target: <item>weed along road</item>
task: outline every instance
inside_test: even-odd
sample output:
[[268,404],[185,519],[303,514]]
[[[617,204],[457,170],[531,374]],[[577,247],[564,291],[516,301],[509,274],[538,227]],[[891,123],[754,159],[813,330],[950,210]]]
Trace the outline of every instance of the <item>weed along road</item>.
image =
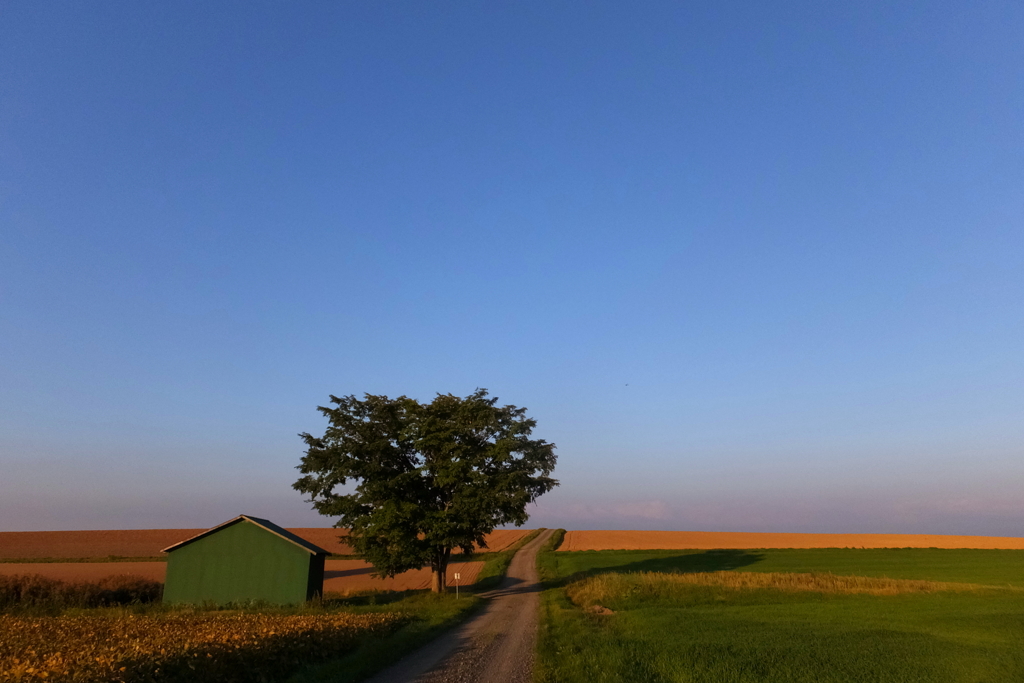
[[489,600],[482,612],[470,620],[370,679],[370,683],[467,683],[479,681],[490,683],[527,683],[532,680],[535,645],[537,634],[540,586],[536,565],[537,552],[554,531],[548,530],[539,535],[517,552],[510,564],[505,578],[497,589],[484,594]]

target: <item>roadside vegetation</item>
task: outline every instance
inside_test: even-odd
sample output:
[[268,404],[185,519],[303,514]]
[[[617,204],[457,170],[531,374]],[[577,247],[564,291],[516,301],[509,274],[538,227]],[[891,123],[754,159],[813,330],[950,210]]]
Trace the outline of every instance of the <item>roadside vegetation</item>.
[[504,577],[513,557],[519,549],[531,541],[547,529],[541,528],[532,531],[502,551],[476,554],[472,559],[484,559],[484,565],[481,569],[476,581],[472,588],[477,593],[493,589],[499,584]]
[[616,681],[719,683],[849,683],[854,681],[936,683],[1024,680],[1024,573],[1024,551],[904,549],[900,550],[829,549],[825,550],[545,552],[538,560],[545,586],[537,666],[538,681],[558,683]]
[[540,550],[541,553],[553,552],[559,549],[563,542],[566,534],[566,529],[556,529],[552,534],[552,535]]

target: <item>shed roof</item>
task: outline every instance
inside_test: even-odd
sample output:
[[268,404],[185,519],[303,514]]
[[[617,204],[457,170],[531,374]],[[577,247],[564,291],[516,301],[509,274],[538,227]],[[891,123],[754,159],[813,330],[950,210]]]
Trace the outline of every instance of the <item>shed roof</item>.
[[164,549],[160,552],[170,552],[214,533],[224,528],[243,521],[252,523],[275,535],[300,547],[310,553],[316,555],[330,555],[328,551],[267,520],[247,515],[241,515],[185,540]]

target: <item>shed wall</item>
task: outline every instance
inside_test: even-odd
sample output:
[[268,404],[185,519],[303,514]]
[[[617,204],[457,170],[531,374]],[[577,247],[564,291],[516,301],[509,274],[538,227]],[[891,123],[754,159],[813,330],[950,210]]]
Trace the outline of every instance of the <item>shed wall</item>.
[[314,556],[310,556],[309,562],[308,581],[307,587],[306,600],[310,600],[318,596],[322,596],[325,573],[325,565],[326,555],[318,555]]
[[168,603],[223,603],[259,600],[281,604],[296,604],[308,599],[322,584],[323,559],[319,557],[320,583],[310,586],[310,580],[315,578],[317,558],[299,547],[249,522],[243,520],[169,553],[164,599]]

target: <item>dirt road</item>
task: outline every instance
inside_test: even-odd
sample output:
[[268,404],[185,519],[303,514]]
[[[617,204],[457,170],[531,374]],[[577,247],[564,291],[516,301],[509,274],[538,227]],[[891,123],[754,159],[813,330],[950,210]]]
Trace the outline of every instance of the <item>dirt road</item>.
[[536,556],[539,549],[554,531],[548,530],[540,534],[516,554],[501,585],[483,596],[491,599],[482,612],[453,631],[441,637],[370,679],[369,683],[527,683],[532,680],[533,661],[537,630],[540,586],[536,566]]

